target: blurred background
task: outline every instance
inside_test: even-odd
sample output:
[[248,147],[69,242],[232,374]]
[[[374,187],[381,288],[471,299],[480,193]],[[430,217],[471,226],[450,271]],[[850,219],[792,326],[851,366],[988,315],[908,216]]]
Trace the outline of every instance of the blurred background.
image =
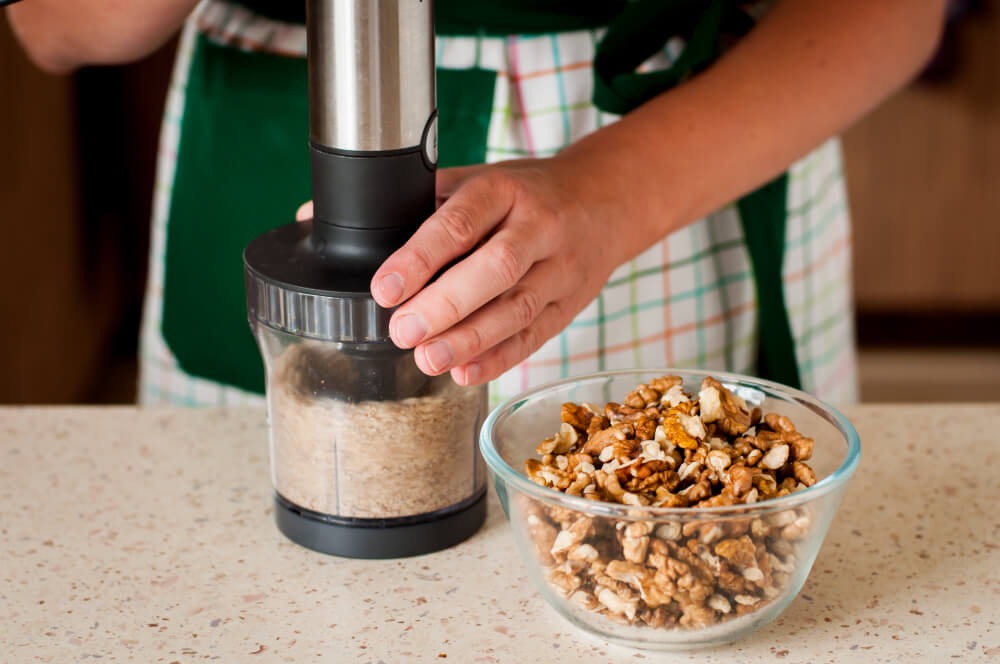
[[[174,47],[172,43],[141,62],[121,67],[89,68],[64,78],[44,75],[27,62],[4,19],[0,21],[0,229],[0,403],[128,403],[135,399],[137,337],[145,275],[157,138]],[[849,131],[843,139],[854,230],[855,283],[863,401],[1000,401],[1000,2],[953,2],[950,22],[938,55],[919,79]]]

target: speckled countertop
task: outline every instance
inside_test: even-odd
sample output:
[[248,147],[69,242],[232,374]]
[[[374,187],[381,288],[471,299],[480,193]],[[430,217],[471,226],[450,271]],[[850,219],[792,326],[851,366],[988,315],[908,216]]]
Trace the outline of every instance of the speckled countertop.
[[356,561],[317,555],[285,540],[273,526],[264,416],[258,411],[0,408],[0,662],[114,661],[182,663],[216,660],[225,662],[510,663],[681,661],[706,662],[895,662],[1000,661],[1000,405],[932,407],[863,406],[846,411],[861,433],[865,454],[803,592],[777,621],[732,646],[672,655],[632,651],[590,639],[545,606],[528,581],[495,498],[485,528],[470,541],[443,553],[397,561]]

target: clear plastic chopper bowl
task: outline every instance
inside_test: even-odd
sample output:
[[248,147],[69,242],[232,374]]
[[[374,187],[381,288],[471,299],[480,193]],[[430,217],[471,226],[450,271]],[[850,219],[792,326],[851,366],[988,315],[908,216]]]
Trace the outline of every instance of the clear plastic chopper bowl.
[[[491,412],[480,433],[480,446],[528,573],[546,602],[573,624],[598,637],[629,647],[665,650],[717,645],[739,639],[773,620],[790,604],[805,582],[847,485],[860,460],[860,441],[852,424],[833,408],[803,392],[755,378],[727,373],[662,369],[604,372],[550,383],[508,400]],[[787,416],[800,432],[816,441],[810,462],[818,481],[812,486],[781,497],[752,504],[709,508],[667,508],[641,507],[588,500],[535,484],[524,473],[524,461],[536,457],[535,446],[559,430],[561,405],[565,402],[603,404],[620,401],[637,386],[664,375],[681,376],[686,391],[696,395],[704,376],[713,376],[752,407]],[[550,554],[553,532],[583,518],[594,532],[616,533],[639,521],[638,531],[695,550],[711,570],[719,534],[751,530],[755,546],[765,547],[766,569],[767,587],[748,594],[725,592],[718,586],[687,626],[675,623],[651,626],[634,613],[650,610],[645,601],[663,602],[663,588],[656,589],[661,599],[654,599],[649,578],[624,578],[624,586],[613,583],[625,600],[601,591],[605,603],[596,600],[593,590],[574,591],[573,566],[591,563],[558,563]],[[672,590],[685,598],[682,581],[676,579]],[[760,582],[760,570],[742,573]]]

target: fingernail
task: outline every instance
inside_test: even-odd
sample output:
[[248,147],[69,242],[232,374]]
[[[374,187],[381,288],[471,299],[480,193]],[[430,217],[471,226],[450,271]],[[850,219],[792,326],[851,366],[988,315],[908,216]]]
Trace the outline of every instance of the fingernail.
[[481,369],[478,363],[473,362],[466,365],[465,370],[465,386],[471,385],[479,381],[481,373]]
[[453,354],[449,344],[444,341],[436,341],[425,348],[425,357],[432,370],[436,372],[442,371],[450,365],[453,360]]
[[427,331],[425,325],[418,315],[414,314],[408,314],[401,317],[395,325],[396,339],[402,347],[412,347],[419,343],[426,335]]
[[379,294],[384,303],[389,306],[397,304],[403,294],[403,281],[401,277],[398,273],[391,273],[379,279],[378,286]]

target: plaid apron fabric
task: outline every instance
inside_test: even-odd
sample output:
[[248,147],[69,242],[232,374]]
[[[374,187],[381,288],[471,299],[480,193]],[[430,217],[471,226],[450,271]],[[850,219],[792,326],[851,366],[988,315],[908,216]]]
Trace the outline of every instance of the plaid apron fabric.
[[[634,367],[696,367],[754,374],[759,333],[758,306],[753,273],[736,205],[730,205],[670,235],[615,271],[598,297],[560,334],[490,386],[494,403],[541,382],[598,370]],[[833,138],[789,169],[782,288],[803,388],[822,398],[839,403],[853,402],[857,396],[850,269],[850,232],[839,143]],[[617,120],[619,116],[600,111],[592,103],[594,80],[592,65],[600,31],[584,30],[531,36],[438,38],[437,57],[439,70],[479,69],[495,73],[486,134],[485,161],[494,162],[512,158],[549,156],[588,133]],[[263,403],[261,395],[194,376],[183,371],[163,337],[163,291],[169,212],[192,55],[199,35],[229,47],[290,57],[305,56],[305,30],[300,26],[266,19],[236,5],[215,0],[201,5],[184,30],[166,108],[158,164],[148,285],[141,336],[140,399],[142,404],[225,405]],[[681,50],[679,44],[672,42],[640,68],[651,71],[668,67]]]

